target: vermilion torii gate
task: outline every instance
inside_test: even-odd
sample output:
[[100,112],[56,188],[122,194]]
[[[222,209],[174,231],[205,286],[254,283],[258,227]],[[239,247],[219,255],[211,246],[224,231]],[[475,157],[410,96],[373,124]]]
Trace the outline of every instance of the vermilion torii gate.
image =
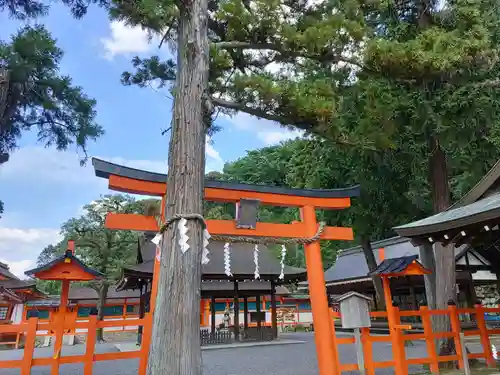
[[[254,229],[239,228],[236,222],[231,220],[207,220],[207,229],[212,235],[288,238],[309,238],[314,236],[318,230],[315,209],[342,209],[350,207],[350,197],[359,196],[360,191],[359,186],[343,189],[322,190],[314,189],[294,189],[257,185],[253,185],[205,180],[204,198],[209,201],[238,203],[243,200],[255,200],[264,205],[299,207],[302,221],[289,224],[278,224],[257,222]],[[319,241],[305,245],[305,254],[318,360],[319,375],[333,375],[338,373],[338,359],[325,286],[324,273]],[[127,193],[161,197],[165,202],[167,175],[129,168],[94,158],[92,162],[95,169],[96,176],[108,179],[110,189]],[[109,213],[106,219],[106,227],[110,229],[159,232],[158,220],[152,216]],[[326,226],[320,236],[321,240],[353,240],[353,229]],[[155,261],[155,267],[151,305],[154,309],[159,269],[159,255]],[[162,204],[162,218],[164,218],[164,204]]]

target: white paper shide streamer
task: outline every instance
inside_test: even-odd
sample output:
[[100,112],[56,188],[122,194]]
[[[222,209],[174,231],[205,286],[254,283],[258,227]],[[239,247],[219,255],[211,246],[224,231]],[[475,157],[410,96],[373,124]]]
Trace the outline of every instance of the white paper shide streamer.
[[204,229],[203,234],[203,242],[202,259],[201,263],[204,264],[208,264],[210,260],[208,257],[209,253],[208,247],[209,243],[209,240],[211,237],[207,229]]
[[281,261],[280,259],[281,271],[279,277],[280,281],[284,279],[284,271],[285,259],[287,250],[285,245],[283,244],[282,243],[281,254]]
[[163,236],[161,233],[159,233],[150,241],[156,245],[156,254],[155,254],[157,261],[160,261],[161,259],[161,244]]
[[187,224],[187,220],[183,218],[181,218],[178,222],[178,232],[179,236],[178,243],[183,254],[189,249],[189,245],[188,242],[189,238],[187,234],[188,230]]
[[232,276],[231,270],[230,257],[230,249],[231,251],[230,243],[225,243],[224,248],[224,262],[225,274],[228,276]]
[[150,241],[153,243],[157,246],[160,246],[161,245],[162,235],[163,234],[160,233],[156,234],[154,238]]
[[255,279],[259,279],[260,278],[259,267],[259,250],[258,245],[255,245],[254,248],[254,254],[253,252],[254,258],[255,269],[254,272],[254,277]]

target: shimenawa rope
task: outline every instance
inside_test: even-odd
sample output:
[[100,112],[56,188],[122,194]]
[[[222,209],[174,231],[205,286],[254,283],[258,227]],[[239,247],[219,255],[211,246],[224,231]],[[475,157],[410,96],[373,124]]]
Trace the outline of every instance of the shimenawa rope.
[[[309,244],[318,241],[323,233],[326,223],[320,221],[318,229],[312,237],[304,238],[288,238],[288,239],[272,237],[251,237],[237,236],[215,235],[211,235],[211,240],[225,242],[239,243],[260,244],[264,245],[267,244]],[[163,234],[170,225],[181,219],[192,220],[196,220],[203,224],[203,229],[206,229],[206,222],[203,216],[199,214],[175,214],[160,225],[159,233]],[[158,216],[156,221],[159,221]]]

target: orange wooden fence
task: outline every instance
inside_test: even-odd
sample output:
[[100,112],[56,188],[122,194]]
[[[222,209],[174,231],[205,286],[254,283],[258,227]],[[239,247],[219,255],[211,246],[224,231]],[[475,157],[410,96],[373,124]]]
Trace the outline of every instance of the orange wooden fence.
[[[143,319],[127,320],[99,321],[92,315],[86,323],[67,319],[62,325],[58,320],[47,323],[34,318],[20,324],[12,325],[0,325],[0,334],[11,333],[23,336],[25,345],[23,359],[0,361],[0,368],[20,368],[20,375],[29,375],[33,366],[51,366],[51,375],[58,375],[60,364],[83,363],[83,375],[92,375],[93,362],[101,361],[139,358],[139,375],[145,375],[152,328],[152,315],[148,313]],[[475,316],[476,325],[475,329],[463,331],[466,337],[477,336],[484,351],[480,353],[472,353],[467,356],[471,359],[485,359],[489,366],[495,366],[489,335],[500,334],[500,329],[489,329],[485,324],[484,313],[500,313],[500,308],[484,308],[479,305],[474,308],[462,309],[452,306],[445,310],[429,310],[426,306],[417,311],[401,311],[396,307],[391,310],[396,327],[389,327],[390,335],[372,335],[368,329],[362,329],[361,337],[366,375],[375,375],[375,369],[394,367],[397,375],[408,375],[408,365],[427,364],[434,374],[439,374],[438,366],[440,362],[456,361],[463,369],[463,356],[460,349],[460,314],[471,314]],[[137,351],[127,352],[95,353],[96,330],[100,328],[122,327],[143,326],[143,339],[141,347]],[[87,329],[86,345],[84,354],[79,355],[61,356],[63,334],[73,334],[78,329]],[[34,358],[36,331],[48,331],[56,335],[52,357]],[[404,341],[425,340],[428,358],[406,358]],[[389,361],[376,361],[373,356],[373,343],[384,342],[392,343],[393,359]],[[448,337],[455,340],[456,354],[444,356],[437,355],[436,338]],[[432,332],[431,315],[449,315],[451,324],[451,332]],[[413,317],[421,318],[423,332],[412,333],[411,328],[400,324],[401,317]],[[341,364],[336,351],[338,375],[344,372],[358,370],[358,364]],[[335,337],[336,345],[354,344],[354,337]],[[372,318],[388,318],[388,312],[371,312]],[[331,311],[332,318],[341,318],[340,313]]]
[[[395,321],[399,327],[389,327],[390,335],[371,335],[369,328],[361,329],[361,337],[366,375],[374,375],[377,368],[395,367],[396,375],[408,375],[408,365],[428,365],[433,374],[439,374],[438,364],[442,362],[456,361],[461,369],[463,368],[463,356],[461,351],[460,338],[461,327],[459,318],[461,314],[468,314],[475,315],[476,329],[464,330],[464,335],[468,337],[478,337],[482,347],[483,351],[479,353],[468,353],[468,359],[484,359],[489,367],[495,366],[490,339],[490,335],[500,334],[500,329],[489,329],[485,324],[484,313],[500,313],[500,308],[485,308],[478,304],[475,308],[459,309],[455,306],[450,306],[445,310],[431,310],[426,307],[422,307],[417,311],[400,311],[396,306],[392,310]],[[428,358],[406,358],[405,347],[405,341],[425,340]],[[392,342],[393,359],[389,361],[376,362],[373,357],[373,346],[375,342]],[[436,339],[446,337],[454,339],[456,351],[454,355],[439,356],[436,346]],[[430,317],[434,315],[446,315],[450,316],[451,331],[445,332],[433,332]],[[400,324],[401,317],[420,317],[423,328],[423,333],[411,333],[411,325],[406,327]],[[357,364],[339,364],[338,373],[360,370]],[[354,337],[336,338],[336,345],[349,344],[354,344]],[[371,318],[388,318],[388,312],[371,312]],[[332,312],[332,318],[342,318],[338,312]]]
[[[30,375],[32,366],[51,366],[51,375],[58,375],[60,364],[83,363],[84,367],[83,375],[92,375],[93,363],[99,361],[139,358],[139,368],[138,375],[145,375],[152,328],[152,314],[147,314],[143,319],[131,320],[98,321],[96,316],[90,316],[87,322],[66,321],[63,325],[56,321],[48,323],[41,322],[36,318],[31,318],[26,322],[21,324],[0,326],[0,333],[14,333],[23,335],[25,339],[23,359],[0,361],[0,368],[20,368],[20,375]],[[143,336],[141,348],[137,351],[125,352],[95,353],[96,335],[96,330],[100,328],[115,327],[137,326],[143,325]],[[74,331],[78,329],[87,329],[87,335],[85,353],[80,355],[62,356],[61,352],[63,335]],[[36,331],[49,331],[55,333],[56,339],[54,344],[52,357],[34,358]]]

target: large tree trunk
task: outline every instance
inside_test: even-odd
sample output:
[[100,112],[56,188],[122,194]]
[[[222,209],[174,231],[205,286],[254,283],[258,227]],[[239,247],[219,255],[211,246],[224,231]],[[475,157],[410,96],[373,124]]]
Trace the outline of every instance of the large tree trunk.
[[[209,51],[207,30],[208,0],[190,0],[179,3],[180,10],[178,32],[178,66],[172,122],[172,134],[169,147],[168,174],[166,204],[166,218],[176,214],[202,213],[206,129],[204,119],[209,107],[206,102],[208,83],[208,55]],[[161,263],[152,337],[147,375],[202,375],[202,363],[200,341],[200,299],[201,277],[202,223],[194,220],[188,220],[189,249],[182,255],[178,242],[177,223],[168,227],[163,236],[161,248]]]
[[[98,320],[100,321],[104,320],[104,310],[108,292],[109,288],[109,286],[107,282],[103,282],[99,288],[99,292],[98,309]],[[97,342],[104,342],[103,329],[99,327],[96,334],[96,338]]]
[[[435,298],[436,309],[446,309],[449,301],[456,301],[456,296],[455,287],[456,281],[455,266],[454,245],[444,246],[438,242],[434,246],[436,285],[436,300]],[[440,145],[438,140],[435,136],[431,136],[429,142],[430,153],[429,160],[429,175],[432,194],[433,207],[435,214],[445,210],[449,207],[451,202],[447,171],[447,165],[446,156]],[[433,329],[436,331],[450,331],[450,322],[448,316],[440,315],[433,318]],[[439,339],[439,351],[441,355],[451,354],[454,350],[453,339]]]
[[424,267],[428,269],[431,273],[427,275],[424,275],[424,280],[427,304],[430,309],[436,309],[436,281],[435,262],[433,246],[432,244],[427,244],[419,247],[419,251],[420,261]]
[[[375,271],[378,265],[370,242],[370,238],[367,236],[361,236],[361,245],[367,264],[369,271],[371,272]],[[381,278],[378,276],[373,276],[372,278],[376,295],[377,301],[377,305],[378,309],[382,311],[386,309],[383,287]]]

